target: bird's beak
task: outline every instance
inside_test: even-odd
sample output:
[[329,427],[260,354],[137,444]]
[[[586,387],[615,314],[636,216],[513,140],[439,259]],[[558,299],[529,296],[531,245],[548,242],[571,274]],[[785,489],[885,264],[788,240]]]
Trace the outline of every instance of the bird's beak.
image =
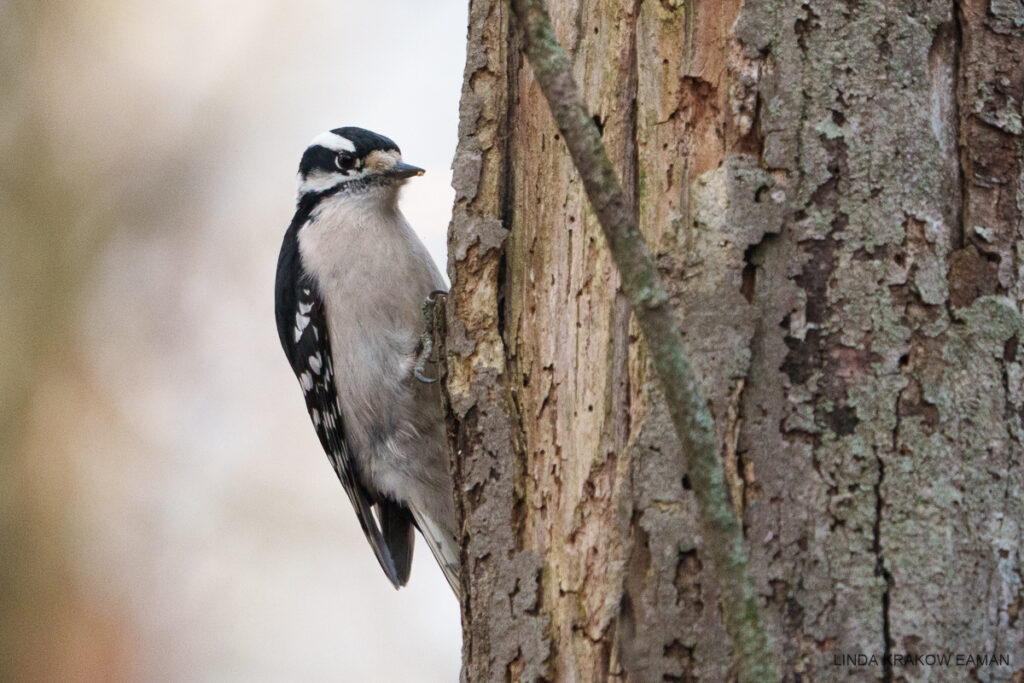
[[414,176],[419,176],[425,173],[424,169],[402,162],[398,162],[390,169],[389,174],[394,177],[399,178],[408,178]]

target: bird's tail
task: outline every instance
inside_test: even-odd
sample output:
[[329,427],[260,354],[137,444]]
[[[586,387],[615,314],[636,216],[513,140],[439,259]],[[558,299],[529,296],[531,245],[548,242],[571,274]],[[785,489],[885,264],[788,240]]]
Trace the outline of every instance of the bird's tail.
[[460,566],[458,541],[454,534],[449,532],[414,507],[411,507],[415,523],[437,561],[457,598],[461,599],[461,586],[459,576]]

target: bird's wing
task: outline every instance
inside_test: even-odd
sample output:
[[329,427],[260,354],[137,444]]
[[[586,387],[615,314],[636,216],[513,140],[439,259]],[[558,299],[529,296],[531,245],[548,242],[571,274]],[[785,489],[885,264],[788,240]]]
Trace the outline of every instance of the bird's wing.
[[[407,583],[411,563],[412,549],[412,519],[391,507],[401,507],[390,501],[376,501],[361,483],[355,471],[354,462],[345,434],[345,420],[338,403],[330,344],[323,300],[312,281],[302,275],[297,263],[288,264],[284,261],[298,258],[297,249],[290,250],[287,241],[282,250],[277,277],[277,323],[280,340],[305,397],[306,406],[321,443],[356,512],[361,527],[387,577],[396,588]],[[383,531],[372,511],[375,503],[384,527]]]

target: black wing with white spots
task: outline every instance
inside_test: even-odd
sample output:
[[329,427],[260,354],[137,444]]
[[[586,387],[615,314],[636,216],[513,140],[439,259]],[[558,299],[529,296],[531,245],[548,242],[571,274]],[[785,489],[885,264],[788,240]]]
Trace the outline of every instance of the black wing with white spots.
[[[313,281],[304,272],[298,250],[297,233],[301,224],[298,214],[285,236],[278,262],[276,289],[276,319],[280,340],[305,397],[306,406],[321,443],[356,512],[360,524],[382,568],[390,581],[397,587],[407,582],[411,565],[413,536],[411,516],[405,508],[389,500],[379,500],[361,484],[354,468],[354,461],[345,437],[344,417],[339,408],[327,325],[323,301]],[[383,532],[372,512],[375,504],[383,525]]]

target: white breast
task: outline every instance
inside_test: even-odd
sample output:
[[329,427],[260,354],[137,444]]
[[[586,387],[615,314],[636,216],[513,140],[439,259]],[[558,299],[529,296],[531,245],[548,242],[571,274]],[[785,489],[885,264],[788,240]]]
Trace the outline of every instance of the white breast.
[[417,423],[415,401],[406,384],[423,327],[422,306],[430,292],[443,287],[443,280],[425,248],[394,204],[394,191],[386,188],[353,196],[340,195],[325,200],[298,233],[299,249],[305,269],[315,278],[325,306],[340,407],[346,421],[346,432],[354,450],[366,456],[402,458],[402,453],[380,453],[389,440]]

